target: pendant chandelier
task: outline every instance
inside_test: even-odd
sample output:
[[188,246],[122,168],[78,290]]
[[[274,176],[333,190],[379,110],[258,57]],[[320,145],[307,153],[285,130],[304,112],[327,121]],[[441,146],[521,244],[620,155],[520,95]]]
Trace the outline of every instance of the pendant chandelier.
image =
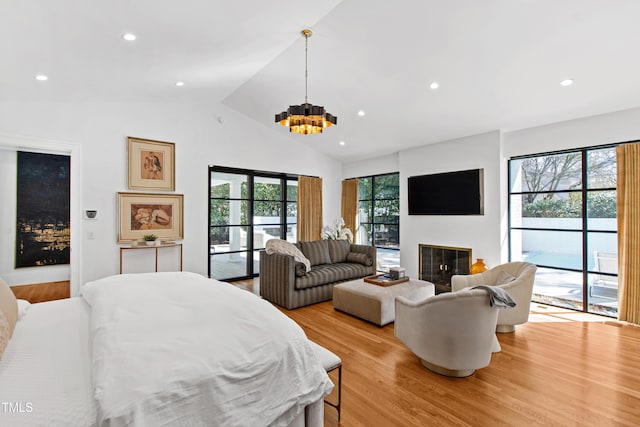
[[337,117],[331,114],[326,112],[324,106],[316,106],[309,103],[307,94],[308,82],[307,60],[308,40],[312,33],[311,29],[303,29],[302,34],[305,38],[305,102],[300,105],[292,105],[284,112],[275,115],[275,122],[289,128],[290,132],[304,134],[309,134],[322,133],[323,129],[337,124]]

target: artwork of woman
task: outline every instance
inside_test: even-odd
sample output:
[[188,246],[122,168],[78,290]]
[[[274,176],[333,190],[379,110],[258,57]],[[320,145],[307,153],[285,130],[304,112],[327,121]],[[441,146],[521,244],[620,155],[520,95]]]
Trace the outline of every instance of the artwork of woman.
[[142,176],[143,179],[159,180],[163,180],[162,153],[156,152],[149,152],[143,151],[141,156],[143,161]]
[[171,206],[146,205],[140,206],[141,205],[133,206],[132,208],[131,230],[171,229],[171,217],[170,213]]

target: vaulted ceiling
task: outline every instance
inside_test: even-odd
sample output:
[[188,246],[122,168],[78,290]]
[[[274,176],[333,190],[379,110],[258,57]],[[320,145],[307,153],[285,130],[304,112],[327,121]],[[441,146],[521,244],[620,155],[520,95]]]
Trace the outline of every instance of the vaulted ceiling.
[[[499,129],[512,130],[640,106],[640,24],[640,3],[636,0],[342,0],[308,1],[132,0],[89,1],[83,0],[0,0],[0,102],[74,102],[145,101],[198,103],[205,108],[221,102],[278,133],[293,144],[305,144],[340,160],[347,161],[395,152],[406,148]],[[338,124],[319,135],[292,135],[274,122],[274,115],[304,100],[304,40],[299,31],[308,26],[315,32],[309,40],[309,101],[338,116]],[[120,38],[129,31],[138,37],[131,43]],[[49,76],[47,82],[35,81],[37,73]],[[572,78],[575,84],[564,87],[559,83]],[[431,82],[439,82],[438,89],[430,89]]]

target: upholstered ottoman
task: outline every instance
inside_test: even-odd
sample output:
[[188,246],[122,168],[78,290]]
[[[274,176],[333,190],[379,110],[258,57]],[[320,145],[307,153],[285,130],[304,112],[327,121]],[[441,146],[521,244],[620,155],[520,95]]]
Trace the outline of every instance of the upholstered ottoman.
[[430,282],[419,280],[412,280],[399,284],[385,287],[367,283],[362,279],[336,284],[333,289],[333,304],[335,310],[341,311],[381,326],[393,322],[395,318],[395,297],[400,296],[416,301],[425,299],[435,293],[434,285]]

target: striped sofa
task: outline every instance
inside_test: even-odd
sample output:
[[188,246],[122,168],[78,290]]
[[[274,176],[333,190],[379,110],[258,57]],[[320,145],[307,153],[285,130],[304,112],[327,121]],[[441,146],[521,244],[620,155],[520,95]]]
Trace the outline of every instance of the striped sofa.
[[333,286],[338,283],[376,274],[376,248],[372,246],[352,244],[345,240],[319,240],[310,242],[300,242],[295,244],[309,260],[311,265],[311,270],[307,272],[304,264],[295,261],[293,256],[279,253],[268,254],[264,251],[260,253],[260,295],[265,299],[287,309],[292,309],[332,299]]

